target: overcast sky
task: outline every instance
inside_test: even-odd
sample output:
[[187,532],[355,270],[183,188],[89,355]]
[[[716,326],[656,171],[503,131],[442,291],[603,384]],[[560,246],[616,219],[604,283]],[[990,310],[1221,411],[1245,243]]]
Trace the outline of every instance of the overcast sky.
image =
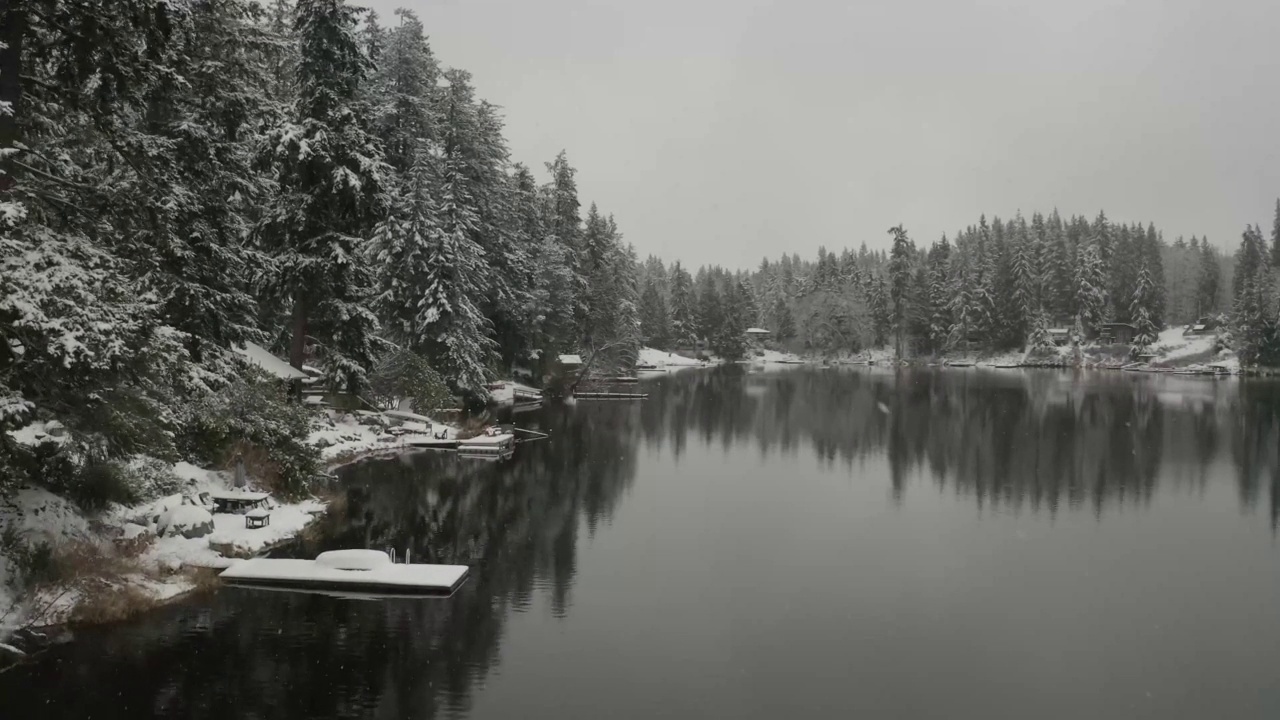
[[1063,214],[1107,212],[1116,221],[1154,221],[1167,236],[1208,234],[1219,246],[1235,247],[1245,223],[1261,223],[1268,234],[1280,185],[1280,0],[980,2],[953,0],[846,2],[807,0],[352,0],[378,9],[386,25],[401,5],[419,13],[442,64],[471,71],[480,96],[504,107],[512,155],[545,176],[542,164],[564,148],[576,169],[584,209],[593,200],[613,215],[640,255],[748,268],[785,250],[810,257],[818,247],[887,247],[886,228],[901,222],[919,244],[988,216],[1058,207]]

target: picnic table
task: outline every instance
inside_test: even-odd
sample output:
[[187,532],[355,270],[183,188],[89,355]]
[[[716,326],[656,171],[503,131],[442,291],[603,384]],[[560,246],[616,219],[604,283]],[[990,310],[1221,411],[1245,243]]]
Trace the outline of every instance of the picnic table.
[[256,508],[245,513],[245,527],[250,529],[265,527],[270,524],[270,511],[264,508]]

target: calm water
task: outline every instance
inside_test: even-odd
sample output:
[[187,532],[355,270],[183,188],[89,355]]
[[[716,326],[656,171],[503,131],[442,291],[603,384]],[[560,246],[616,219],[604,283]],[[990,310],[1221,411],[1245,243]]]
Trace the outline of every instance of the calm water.
[[34,665],[0,675],[0,714],[5,717],[380,718],[1280,718],[1280,461],[1280,385],[1268,382],[1105,374],[999,371],[790,370],[753,374],[727,369],[689,372],[651,382],[646,403],[583,402],[519,416],[520,424],[549,431],[552,441],[521,445],[513,462],[497,464],[426,453],[348,468],[345,493],[304,555],[335,547],[412,547],[414,560],[470,564],[474,577],[450,600],[344,601],[319,596],[227,589],[110,629],[85,633]]

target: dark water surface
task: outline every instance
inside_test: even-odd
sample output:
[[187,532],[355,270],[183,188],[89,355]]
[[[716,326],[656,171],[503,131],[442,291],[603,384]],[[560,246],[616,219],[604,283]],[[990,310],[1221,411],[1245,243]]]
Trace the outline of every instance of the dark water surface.
[[519,416],[519,423],[551,432],[553,440],[522,445],[511,463],[497,464],[426,453],[346,469],[346,493],[323,522],[322,539],[295,551],[302,556],[337,547],[412,547],[413,559],[472,565],[473,577],[452,599],[353,601],[310,595],[226,589],[112,628],[88,632],[29,666],[0,675],[0,714],[5,718],[63,717],[320,718],[1280,718],[1280,460],[1280,383],[1109,373],[801,369],[753,374],[724,369],[688,372],[651,382],[646,402],[582,402]]

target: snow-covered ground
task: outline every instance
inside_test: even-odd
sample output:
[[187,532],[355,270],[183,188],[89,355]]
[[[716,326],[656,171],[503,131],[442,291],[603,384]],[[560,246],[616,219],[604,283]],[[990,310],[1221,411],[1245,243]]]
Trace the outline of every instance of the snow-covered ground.
[[1156,356],[1154,362],[1178,365],[1193,359],[1216,364],[1228,360],[1234,360],[1233,354],[1226,352],[1215,356],[1209,355],[1213,351],[1217,338],[1216,334],[1192,335],[1183,335],[1183,328],[1170,328],[1160,333],[1156,343],[1152,347],[1152,351]]
[[677,354],[648,347],[642,347],[639,352],[639,364],[652,365],[661,368],[674,368],[699,367],[703,365],[702,361]]
[[[135,506],[116,506],[91,517],[68,500],[40,487],[24,487],[0,501],[0,529],[29,547],[44,545],[54,548],[88,548],[124,568],[113,575],[105,571],[93,577],[94,583],[76,582],[66,587],[51,588],[17,597],[13,589],[14,560],[0,549],[0,641],[20,627],[50,625],[65,622],[83,598],[101,592],[104,587],[125,588],[157,604],[193,589],[194,583],[185,568],[225,567],[238,557],[247,557],[296,536],[324,510],[325,503],[314,498],[291,503],[273,503],[268,526],[247,529],[244,514],[208,513],[208,508],[194,507],[201,493],[229,492],[234,484],[230,473],[211,470],[180,461],[169,468],[182,484],[179,493]],[[348,414],[328,411],[317,419],[307,442],[319,448],[323,460],[331,465],[374,452],[399,452],[409,447],[385,430],[388,420],[374,413]],[[50,440],[49,428],[40,423],[9,434],[20,442],[32,444]],[[167,525],[188,527],[203,520],[212,522],[212,531],[197,538],[162,532]],[[420,432],[441,431],[441,423],[396,419],[404,429]],[[132,543],[139,549],[121,562],[116,544]],[[456,438],[457,428],[447,428],[447,437]]]

